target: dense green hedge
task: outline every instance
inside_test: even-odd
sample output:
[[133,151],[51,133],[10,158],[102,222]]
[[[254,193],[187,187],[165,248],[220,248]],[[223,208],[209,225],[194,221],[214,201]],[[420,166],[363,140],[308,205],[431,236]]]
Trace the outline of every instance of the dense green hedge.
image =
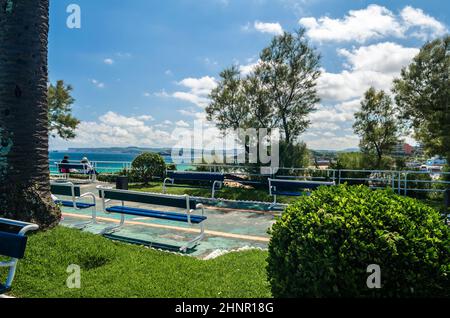
[[[387,297],[450,296],[450,228],[445,225],[439,213],[432,208],[412,198],[398,196],[390,190],[374,191],[364,186],[351,186],[343,185],[337,187],[321,188],[308,197],[302,198],[287,208],[285,212],[272,228],[269,249],[268,269],[269,279],[274,297]],[[378,264],[381,269],[381,289],[368,289],[366,282],[370,274],[366,268],[371,264]]]
[[136,157],[133,161],[131,167],[130,175],[135,182],[142,182],[146,184],[156,177],[161,179],[164,175],[166,167],[164,160],[160,154],[154,153],[145,152]]

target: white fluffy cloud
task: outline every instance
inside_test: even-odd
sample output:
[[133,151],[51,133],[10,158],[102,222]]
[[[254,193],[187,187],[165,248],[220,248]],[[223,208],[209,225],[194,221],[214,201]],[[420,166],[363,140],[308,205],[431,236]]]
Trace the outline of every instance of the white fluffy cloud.
[[186,122],[182,120],[181,120],[176,122],[176,126],[180,127],[184,127],[186,128],[191,126]]
[[318,41],[349,41],[354,40],[359,42],[363,42],[371,38],[378,38],[392,35],[395,36],[402,36],[402,27],[392,12],[384,7],[377,5],[369,5],[366,9],[358,10],[350,10],[347,16],[342,19],[334,19],[327,17],[321,17],[317,19],[313,17],[309,17],[300,19],[299,23],[307,29],[307,35],[311,38]]
[[333,150],[358,147],[359,138],[353,135],[353,131],[351,127],[354,121],[354,113],[360,110],[360,99],[355,99],[331,106],[319,105],[317,111],[312,113],[309,117],[311,124],[308,130],[302,137],[311,149],[328,149]]
[[[77,136],[74,140],[69,142],[71,147],[81,147],[120,146],[124,147],[133,146],[151,147],[156,146],[166,146],[175,142],[172,138],[170,133],[156,128],[145,123],[154,119],[149,115],[145,115],[134,117],[128,117],[110,111],[99,117],[97,121],[82,121],[76,131]],[[54,139],[50,141],[54,148],[59,148],[67,146],[67,142],[58,139]]]
[[405,26],[409,29],[413,29],[417,28],[418,30],[414,31],[413,35],[422,39],[427,39],[430,35],[436,37],[444,34],[448,31],[445,25],[429,15],[425,14],[423,10],[414,8],[410,6],[406,6],[401,12],[401,16],[404,22]]
[[357,136],[350,134],[342,136],[324,136],[326,135],[318,136],[310,136],[313,138],[305,138],[305,141],[310,149],[323,150],[341,150],[350,148],[354,148],[358,147],[359,142],[359,138]]
[[312,128],[321,129],[330,129],[330,127],[326,125],[331,124],[331,130],[337,130],[336,123],[348,123],[353,121],[354,117],[354,113],[360,109],[360,99],[355,99],[350,101],[344,102],[333,106],[329,106],[319,105],[316,111],[312,113],[309,118],[313,124]]
[[[401,38],[406,36],[409,31],[413,31],[412,35],[422,38],[427,38],[430,36],[443,35],[446,31],[446,27],[441,23],[432,17],[425,14],[422,10],[407,6],[397,15],[388,9],[382,6],[373,4],[364,9],[358,10],[350,10],[344,18],[340,19],[338,18],[334,19],[326,16],[318,18],[310,17],[301,18],[299,22],[307,31],[307,36],[316,41],[335,41],[339,42],[348,41],[355,41],[361,43],[365,42],[371,39],[378,39],[388,37],[394,37]],[[420,31],[414,31],[417,27]]]
[[398,73],[402,67],[409,64],[414,56],[418,54],[419,49],[415,48],[407,48],[392,42],[386,42],[368,46],[363,46],[357,49],[350,51],[343,49],[338,50],[338,53],[346,58],[350,66],[353,71],[371,71],[385,73],[387,74]]
[[188,91],[179,91],[172,94],[173,97],[182,100],[190,102],[202,108],[206,107],[209,102],[209,95],[212,89],[214,89],[217,85],[217,81],[212,77],[206,76],[201,78],[188,78],[184,79],[178,83],[181,86],[188,89]]
[[324,71],[318,82],[318,88],[320,96],[325,100],[338,101],[343,101],[362,96],[363,93],[371,86],[379,89],[390,90],[393,79],[399,74],[401,69],[409,64],[414,56],[420,51],[415,48],[406,48],[394,43],[387,42],[367,46],[363,46],[352,50],[341,49],[337,52],[346,59],[346,69],[339,73],[332,73]]
[[278,23],[268,23],[257,21],[254,22],[254,27],[256,31],[263,33],[266,33],[274,35],[282,35],[284,31],[283,30],[282,26]]

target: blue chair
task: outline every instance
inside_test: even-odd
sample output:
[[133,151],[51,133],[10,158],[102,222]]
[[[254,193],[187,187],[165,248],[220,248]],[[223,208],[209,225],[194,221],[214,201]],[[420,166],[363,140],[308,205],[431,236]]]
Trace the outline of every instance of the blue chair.
[[24,257],[27,241],[26,232],[37,230],[39,227],[35,224],[12,220],[8,219],[0,218],[0,225],[19,229],[18,233],[13,233],[0,231],[0,255],[11,258],[0,263],[0,267],[10,268],[5,283],[0,283],[0,295],[5,293],[11,290],[12,283],[14,279],[17,267],[18,261]]

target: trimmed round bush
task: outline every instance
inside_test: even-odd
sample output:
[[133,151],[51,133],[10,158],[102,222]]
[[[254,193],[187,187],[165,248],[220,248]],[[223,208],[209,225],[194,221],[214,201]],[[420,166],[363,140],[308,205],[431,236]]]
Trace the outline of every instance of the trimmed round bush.
[[161,155],[154,153],[145,152],[136,157],[133,161],[131,167],[131,175],[134,181],[138,182],[142,182],[146,184],[150,182],[154,177],[163,177],[166,167],[164,160]]
[[[397,195],[391,190],[382,190],[374,191],[364,186],[342,186],[320,188],[308,197],[303,197],[288,207],[284,213],[272,227],[269,248],[268,273],[273,295],[277,297],[426,297],[437,296],[450,297],[450,229],[444,222],[439,212],[415,199]],[[381,288],[369,288],[367,282],[374,283],[373,271],[368,271],[368,266],[373,264],[380,265]]]

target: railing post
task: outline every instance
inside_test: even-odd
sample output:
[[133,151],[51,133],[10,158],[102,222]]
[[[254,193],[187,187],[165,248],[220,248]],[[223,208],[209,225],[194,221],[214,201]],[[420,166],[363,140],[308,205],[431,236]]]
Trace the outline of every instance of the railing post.
[[450,188],[448,188],[445,190],[444,197],[444,207],[446,212],[448,212],[448,210],[450,207]]
[[408,172],[405,172],[405,177],[404,181],[405,179],[404,188],[404,195],[407,196],[407,192],[408,178]]

